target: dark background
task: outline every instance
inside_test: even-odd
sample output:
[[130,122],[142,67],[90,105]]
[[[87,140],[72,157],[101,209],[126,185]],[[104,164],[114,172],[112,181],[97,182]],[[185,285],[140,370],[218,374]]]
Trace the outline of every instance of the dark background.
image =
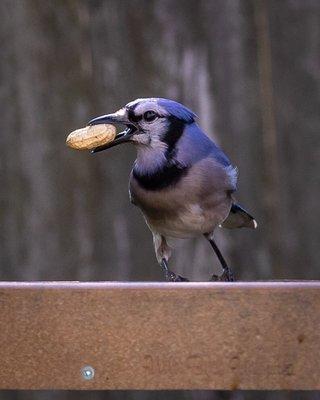
[[[135,156],[134,149],[125,145],[96,155],[71,150],[65,146],[65,138],[70,131],[83,126],[94,116],[112,112],[137,97],[168,97],[182,102],[195,111],[204,130],[220,144],[240,171],[238,199],[258,220],[258,230],[218,231],[217,241],[233,267],[237,278],[242,280],[275,279],[320,279],[318,261],[320,254],[319,232],[320,106],[319,102],[320,40],[320,0],[105,0],[0,0],[0,51],[1,152],[0,163],[0,280],[163,280],[154,255],[151,235],[138,210],[129,203],[127,189],[129,172]],[[157,393],[90,393],[62,392],[54,394],[2,392],[0,398],[17,399],[103,399],[164,399],[168,398],[203,399],[291,398],[319,399],[319,394],[278,392],[272,394],[195,392]],[[207,242],[198,238],[178,245],[171,263],[172,269],[195,280],[207,280],[217,262]]]

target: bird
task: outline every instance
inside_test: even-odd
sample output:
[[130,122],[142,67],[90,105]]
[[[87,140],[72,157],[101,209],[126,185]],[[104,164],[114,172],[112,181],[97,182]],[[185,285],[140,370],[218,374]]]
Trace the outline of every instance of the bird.
[[105,124],[124,125],[127,129],[117,134],[113,142],[95,148],[90,152],[97,153],[123,143],[130,143],[136,146],[137,154],[129,179],[129,197],[132,203],[139,207],[152,234],[154,247],[157,260],[164,273],[165,280],[171,282],[186,282],[190,280],[169,270],[169,261],[172,251],[168,243],[171,238],[187,238],[201,236],[208,240],[222,267],[223,272],[219,275],[213,274],[209,281],[234,281],[234,274],[218,247],[214,238],[214,232],[217,227],[232,229],[245,227],[255,229],[258,223],[235,199],[234,194],[237,188],[238,169],[232,165],[229,159],[210,137],[205,134],[198,124],[198,116],[184,105],[176,101],[163,98],[140,98],[130,102],[114,113],[100,116],[89,121],[89,125]]

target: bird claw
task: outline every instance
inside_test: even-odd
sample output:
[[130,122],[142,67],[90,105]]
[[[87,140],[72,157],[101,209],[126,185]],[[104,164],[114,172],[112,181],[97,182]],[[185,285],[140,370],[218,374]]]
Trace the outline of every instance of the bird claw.
[[234,281],[234,277],[232,271],[229,269],[223,271],[222,275],[218,276],[213,274],[210,280],[210,281],[219,282],[230,282]]
[[177,275],[173,272],[168,270],[165,274],[166,281],[171,282],[189,282],[189,280],[188,279],[183,277],[179,275]]
[[176,280],[174,281],[179,282],[189,282],[189,279],[183,277],[179,275],[177,277],[176,275]]

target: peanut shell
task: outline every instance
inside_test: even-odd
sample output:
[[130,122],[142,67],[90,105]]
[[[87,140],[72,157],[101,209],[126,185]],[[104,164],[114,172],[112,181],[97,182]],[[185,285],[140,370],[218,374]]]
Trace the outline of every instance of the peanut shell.
[[113,125],[107,124],[101,124],[97,125],[88,126],[74,131],[69,134],[66,140],[66,145],[74,149],[81,150],[86,150],[95,148],[106,144],[113,141],[116,135],[116,129]]

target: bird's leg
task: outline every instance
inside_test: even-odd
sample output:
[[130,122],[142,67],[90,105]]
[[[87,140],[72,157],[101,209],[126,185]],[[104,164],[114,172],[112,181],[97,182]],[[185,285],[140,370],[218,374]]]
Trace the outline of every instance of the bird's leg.
[[154,245],[157,259],[164,273],[164,274],[166,281],[171,282],[186,282],[189,280],[179,275],[177,275],[173,272],[169,270],[168,265],[168,258],[169,260],[171,254],[171,250],[166,241],[165,237],[156,233],[153,232]]
[[179,275],[177,275],[173,272],[169,270],[167,260],[164,258],[163,258],[160,265],[161,265],[162,268],[165,276],[166,281],[171,282],[188,282],[189,280]]
[[231,269],[228,265],[221,253],[212,236],[213,235],[204,235],[210,243],[218,258],[220,262],[223,269],[223,272],[221,276],[218,276],[214,274],[211,279],[211,281],[234,281],[234,278],[233,273]]

